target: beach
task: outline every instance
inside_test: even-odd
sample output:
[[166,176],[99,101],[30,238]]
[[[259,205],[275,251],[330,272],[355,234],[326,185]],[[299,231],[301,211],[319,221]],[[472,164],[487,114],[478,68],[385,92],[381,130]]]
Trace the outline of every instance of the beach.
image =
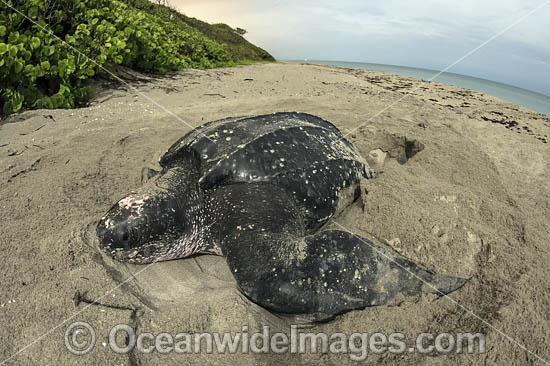
[[[383,72],[315,65],[272,63],[206,70],[186,70],[155,78],[146,75],[128,76],[126,83],[100,84],[90,107],[68,110],[34,110],[16,114],[0,122],[0,234],[3,257],[0,288],[0,359],[15,365],[51,364],[184,365],[219,364],[265,365],[272,364],[355,364],[348,353],[253,353],[146,353],[136,350],[121,355],[111,350],[109,335],[113,327],[122,323],[139,332],[179,334],[241,332],[246,325],[250,334],[268,325],[272,332],[288,332],[292,324],[313,333],[403,333],[410,347],[419,333],[482,333],[487,347],[483,353],[368,353],[367,362],[384,365],[543,364],[550,356],[547,340],[549,319],[550,289],[550,197],[548,160],[550,156],[550,117],[478,92]],[[141,185],[142,167],[158,169],[158,159],[178,138],[202,123],[231,116],[254,115],[279,111],[308,112],[333,122],[359,150],[377,172],[377,178],[364,183],[368,192],[364,211],[359,203],[351,206],[336,222],[360,236],[378,238],[400,253],[431,270],[470,279],[464,287],[446,297],[424,296],[343,314],[330,321],[311,324],[303,319],[273,315],[240,295],[223,257],[207,255],[144,266],[116,263],[98,250],[94,225],[116,201]],[[66,345],[66,331],[73,322],[85,322],[95,329],[95,346],[86,355],[71,354]],[[118,336],[119,345],[128,340]]]

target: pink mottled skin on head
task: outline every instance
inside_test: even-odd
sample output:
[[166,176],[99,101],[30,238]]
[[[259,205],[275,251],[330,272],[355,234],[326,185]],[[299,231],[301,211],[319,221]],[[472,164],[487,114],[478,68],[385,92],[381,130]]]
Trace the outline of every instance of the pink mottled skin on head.
[[129,210],[134,211],[137,216],[131,215],[128,219],[135,219],[140,216],[143,211],[143,206],[145,203],[145,201],[149,199],[149,195],[132,195],[121,199],[118,203],[120,208]]

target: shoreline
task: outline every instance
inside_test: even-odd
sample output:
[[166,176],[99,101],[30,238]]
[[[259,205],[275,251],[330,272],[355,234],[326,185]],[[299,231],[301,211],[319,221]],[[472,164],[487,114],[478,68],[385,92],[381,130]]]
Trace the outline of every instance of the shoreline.
[[[389,74],[415,78],[427,81],[465,89],[493,96],[529,109],[533,111],[547,116],[550,115],[550,96],[531,90],[517,86],[496,81],[482,78],[450,72],[444,72],[439,75],[440,71],[428,69],[395,65],[370,63],[339,61],[329,61],[315,60],[309,61],[291,60],[285,62],[292,63],[301,63],[305,65],[329,66],[333,67],[354,68],[372,71],[384,72]],[[439,74],[434,81],[429,80]]]

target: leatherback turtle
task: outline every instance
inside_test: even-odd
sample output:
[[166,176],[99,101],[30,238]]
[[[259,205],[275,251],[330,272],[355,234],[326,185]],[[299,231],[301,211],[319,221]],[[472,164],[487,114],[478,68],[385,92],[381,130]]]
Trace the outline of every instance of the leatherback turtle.
[[371,176],[371,171],[356,149],[332,123],[312,115],[294,112],[247,117],[235,117],[209,122],[188,133],[172,145],[160,159],[161,172],[137,191],[117,202],[99,222],[96,230],[101,247],[115,259],[140,264],[186,257],[200,253],[224,255],[240,289],[252,301],[272,311],[290,314],[316,314],[328,317],[348,311],[387,303],[398,295],[411,296],[426,292],[445,294],[463,286],[465,279],[437,274],[423,269],[384,246],[345,231],[322,229],[326,224],[360,196],[360,180]]

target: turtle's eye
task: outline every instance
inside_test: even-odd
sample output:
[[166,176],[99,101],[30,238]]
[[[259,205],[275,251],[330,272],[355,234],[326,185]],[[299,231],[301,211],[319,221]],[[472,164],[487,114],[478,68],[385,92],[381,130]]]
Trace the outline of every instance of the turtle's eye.
[[128,250],[130,238],[130,234],[128,230],[127,229],[123,229],[121,230],[116,230],[118,231],[117,233],[118,241],[121,245],[123,247]]
[[139,232],[136,230],[132,230],[132,228],[128,227],[126,227],[118,232],[118,236],[119,240],[124,246],[126,248],[127,248],[131,245],[130,244],[139,242]]

